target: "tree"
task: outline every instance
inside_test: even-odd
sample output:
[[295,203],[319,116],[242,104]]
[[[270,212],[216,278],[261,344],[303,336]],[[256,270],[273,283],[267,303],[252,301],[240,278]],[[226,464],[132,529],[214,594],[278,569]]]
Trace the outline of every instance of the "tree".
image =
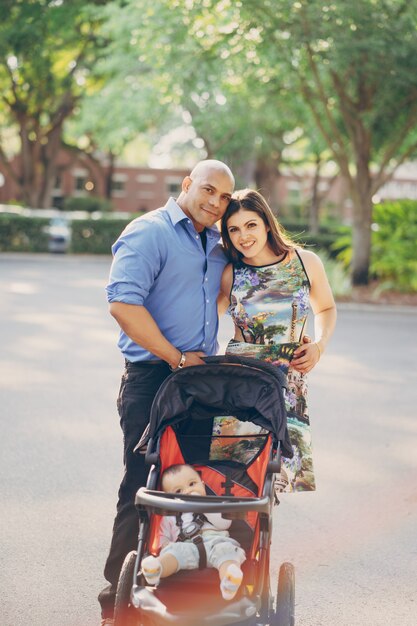
[[296,124],[296,107],[293,94],[284,83],[285,75],[278,81],[271,68],[257,65],[257,39],[238,26],[240,9],[238,4],[231,2],[188,2],[173,0],[161,0],[156,8],[152,0],[126,0],[122,8],[110,7],[108,32],[114,43],[112,64],[132,81],[134,76],[159,92],[160,112],[164,109],[182,110],[184,118],[196,131],[195,144],[203,148],[208,158],[219,158],[228,162],[236,173],[238,186],[255,183],[276,206],[275,189],[283,152],[288,144],[283,138]]
[[106,3],[98,0],[87,2],[83,0],[4,0],[0,7],[0,66],[1,108],[8,121],[16,127],[20,143],[17,159],[12,161],[0,143],[0,165],[19,187],[24,201],[31,207],[45,207],[49,205],[51,193],[58,171],[57,157],[61,146],[64,123],[69,119],[84,93],[95,88],[90,79],[91,69],[104,51],[106,42],[98,33],[100,19],[93,8]]
[[392,176],[399,164],[414,154],[417,147],[416,127],[417,121],[417,39],[416,35],[417,7],[415,0],[367,0],[351,3],[340,0],[334,0],[330,3],[323,0],[283,0],[279,3],[268,0],[242,2],[242,23],[247,29],[256,28],[260,38],[259,53],[265,65],[281,67],[283,58],[287,63],[287,70],[296,77],[297,90],[301,93],[319,130],[348,184],[353,206],[353,245],[352,276],[354,285],[368,283],[371,242],[372,199],[377,190]]

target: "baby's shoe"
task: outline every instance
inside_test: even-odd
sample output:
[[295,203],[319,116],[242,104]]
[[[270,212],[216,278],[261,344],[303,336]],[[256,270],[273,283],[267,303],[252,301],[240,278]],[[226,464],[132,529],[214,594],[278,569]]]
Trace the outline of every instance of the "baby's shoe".
[[141,564],[142,572],[146,580],[150,584],[155,585],[159,584],[162,571],[162,567],[159,558],[149,555],[143,559]]
[[243,572],[238,566],[234,564],[230,564],[226,571],[226,575],[224,577],[221,581],[220,588],[222,595],[225,600],[232,600],[236,594],[242,582],[243,576]]

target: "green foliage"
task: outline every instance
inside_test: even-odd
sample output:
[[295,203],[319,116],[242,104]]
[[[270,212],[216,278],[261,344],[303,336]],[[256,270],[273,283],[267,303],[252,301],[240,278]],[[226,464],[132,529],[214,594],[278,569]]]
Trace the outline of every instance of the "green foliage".
[[131,218],[127,220],[119,219],[102,218],[98,220],[89,219],[83,220],[74,220],[72,223],[72,242],[71,249],[73,253],[94,254],[110,254],[112,245],[119,236]]
[[336,258],[336,255],[333,251],[333,246],[339,236],[335,233],[319,233],[315,235],[311,235],[307,233],[294,236],[293,238],[300,243],[304,245],[308,249],[310,249],[315,252],[318,250],[325,250],[328,255],[332,258]]
[[[0,252],[48,252],[48,235],[47,230],[50,223],[49,218],[24,217],[19,215],[0,215]],[[137,216],[133,215],[126,219],[116,219],[109,217],[98,219],[78,219],[70,221],[72,234],[70,251],[74,253],[95,254],[110,254],[112,245],[130,220]]]
[[335,241],[331,247],[332,256],[335,256],[340,263],[347,269],[350,267],[352,260],[352,234],[351,229],[347,229],[344,233],[337,237]]
[[0,214],[0,252],[47,252],[48,248],[48,236],[46,230],[50,219],[42,218],[26,217],[18,215],[4,215]]
[[69,211],[85,211],[91,213],[96,211],[105,212],[110,212],[112,209],[112,205],[110,201],[104,198],[97,196],[83,196],[81,197],[69,197],[64,200],[64,210]]
[[83,95],[97,90],[99,86],[91,71],[98,59],[103,54],[107,41],[99,34],[100,16],[93,9],[94,5],[104,3],[92,0],[50,1],[7,0],[0,3],[0,88],[2,95],[0,106],[0,116],[6,125],[14,125],[20,140],[19,153],[19,173],[12,168],[6,156],[7,150],[0,136],[0,159],[5,166],[9,175],[19,188],[27,205],[34,207],[48,207],[51,186],[57,174],[56,161],[60,148],[64,122],[72,115]]
[[[182,124],[187,131],[188,143],[214,157],[223,159],[236,168],[252,159],[263,157],[276,160],[285,148],[284,133],[292,130],[298,123],[301,101],[289,84],[289,75],[283,71],[278,82],[276,75],[276,65],[272,68],[266,63],[260,64],[257,52],[258,39],[254,30],[247,32],[239,26],[240,10],[239,3],[210,1],[202,3],[183,1],[161,0],[156,10],[154,0],[126,0],[121,9],[112,4],[106,12],[108,19],[106,34],[113,40],[112,57],[106,64],[107,71],[113,72],[113,89],[104,90],[101,108],[107,107],[107,117],[113,113],[111,92],[117,92],[116,120],[118,108],[122,109],[123,129],[129,127],[131,118],[129,108],[144,112],[147,98],[154,102],[147,115],[149,120],[173,120],[182,112]],[[120,107],[121,98],[126,103]]]
[[16,0],[6,7],[3,2],[0,11],[0,49],[2,60],[0,67],[0,77],[5,87],[5,101],[10,103],[10,110],[14,115],[13,103],[19,102],[24,113],[37,119],[44,127],[51,122],[64,96],[69,95],[74,96],[81,95],[85,81],[77,80],[82,72],[85,79],[96,53],[96,47],[99,43],[95,30],[98,23],[91,19],[88,3],[77,0],[70,2],[31,2]]
[[417,256],[416,252],[417,232],[417,201],[407,200],[382,203],[374,207],[374,229],[372,235],[372,249],[371,270],[380,280],[384,282],[386,287],[399,290],[417,292]]
[[[370,270],[372,276],[381,282],[380,290],[389,289],[417,292],[417,257],[416,252],[417,230],[417,202],[410,200],[402,200],[395,202],[385,202],[374,206],[373,217],[371,259]],[[345,268],[349,267],[352,255],[352,235],[347,231],[339,237],[332,246],[332,251]]]
[[417,2],[365,0],[358,2],[315,0],[283,0],[276,2],[269,0],[246,0],[242,5],[240,27],[256,29],[259,38],[258,53],[262,63],[268,62],[270,67],[280,68],[284,58],[289,73],[298,77],[294,87],[303,97],[315,125],[348,184],[354,210],[355,248],[352,254],[352,279],[357,284],[367,283],[370,263],[370,244],[371,226],[372,197],[400,163],[417,153],[417,76],[415,61],[417,54]]
[[328,253],[324,250],[318,250],[317,253],[323,263],[334,297],[346,296],[350,294],[352,289],[349,273],[344,266],[344,265],[335,259],[330,257]]
[[346,229],[337,223],[329,223],[321,225],[319,233],[312,235],[308,232],[308,224],[303,219],[297,220],[280,219],[279,221],[292,240],[298,243],[313,251],[324,250],[329,257],[336,258],[338,252],[337,243],[340,238],[340,233]]

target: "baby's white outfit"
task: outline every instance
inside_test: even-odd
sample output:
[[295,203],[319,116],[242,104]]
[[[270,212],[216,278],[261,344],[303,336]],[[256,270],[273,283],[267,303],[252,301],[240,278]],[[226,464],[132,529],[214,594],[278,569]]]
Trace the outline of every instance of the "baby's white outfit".
[[[246,559],[245,553],[238,542],[229,536],[228,529],[232,522],[223,518],[220,513],[204,513],[205,520],[200,531],[207,556],[207,566],[218,569],[225,561],[235,561],[241,565]],[[199,552],[197,547],[191,540],[177,541],[180,531],[175,516],[164,516],[161,523],[160,534],[161,555],[168,553],[172,554],[178,562],[178,570],[199,568]],[[187,528],[195,524],[193,513],[182,513],[181,518],[183,532],[187,533]]]

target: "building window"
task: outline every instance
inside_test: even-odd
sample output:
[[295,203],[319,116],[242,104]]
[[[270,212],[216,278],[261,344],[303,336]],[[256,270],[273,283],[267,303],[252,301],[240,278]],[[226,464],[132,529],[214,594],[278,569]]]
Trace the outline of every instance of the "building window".
[[121,173],[115,173],[112,178],[111,186],[111,190],[112,196],[117,197],[122,197],[126,196],[126,185],[128,178],[127,174]]
[[157,179],[156,175],[152,174],[139,174],[137,177],[137,182],[144,184],[151,184],[155,183]]
[[155,197],[155,193],[153,191],[149,190],[140,190],[137,195],[139,197],[137,198],[146,199],[152,199]]
[[57,175],[55,179],[54,184],[53,190],[58,194],[62,193],[61,190],[61,183],[62,185],[61,176],[59,175]]
[[75,190],[78,191],[85,191],[85,186],[87,181],[87,177],[85,176],[77,176],[75,179]]
[[112,180],[112,191],[123,192],[125,191],[125,181],[121,180]]
[[72,170],[72,174],[74,181],[74,195],[80,197],[78,196],[83,196],[87,195],[86,190],[86,186],[89,181],[89,177],[88,179],[89,174],[88,170],[83,168],[76,168]]
[[166,190],[169,195],[177,195],[181,192],[182,182],[182,177],[175,177],[171,176],[165,178],[165,182]]
[[53,195],[52,198],[52,207],[55,208],[62,210],[64,207],[64,199],[61,193],[58,195]]

